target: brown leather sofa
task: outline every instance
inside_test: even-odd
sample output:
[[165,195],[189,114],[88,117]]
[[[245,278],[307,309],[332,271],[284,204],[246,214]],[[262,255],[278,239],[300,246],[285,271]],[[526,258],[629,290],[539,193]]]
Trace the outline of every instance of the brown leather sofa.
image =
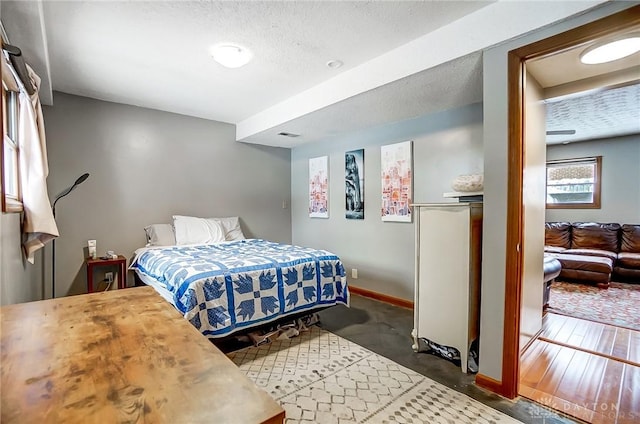
[[550,297],[551,285],[559,275],[561,271],[561,263],[557,259],[545,254],[543,264],[543,306],[544,308],[548,307]]
[[556,222],[547,222],[545,226],[545,255],[553,257],[559,260],[563,267],[558,278],[594,283],[601,287],[608,287],[610,280],[640,283],[640,224],[627,224],[586,222],[582,223]]

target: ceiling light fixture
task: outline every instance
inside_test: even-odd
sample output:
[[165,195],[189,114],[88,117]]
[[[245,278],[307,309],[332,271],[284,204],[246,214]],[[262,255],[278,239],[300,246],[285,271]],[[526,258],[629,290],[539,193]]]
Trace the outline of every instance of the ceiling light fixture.
[[215,61],[228,68],[238,68],[245,65],[252,59],[253,55],[249,49],[235,44],[226,43],[214,46],[210,48],[210,52]]
[[619,38],[612,41],[610,40],[603,43],[596,44],[586,49],[580,56],[581,62],[585,64],[597,64],[606,63],[626,57],[640,51],[640,34],[635,34],[627,35],[623,38]]
[[332,69],[336,69],[340,68],[343,64],[343,62],[339,60],[331,60],[326,63],[326,66]]

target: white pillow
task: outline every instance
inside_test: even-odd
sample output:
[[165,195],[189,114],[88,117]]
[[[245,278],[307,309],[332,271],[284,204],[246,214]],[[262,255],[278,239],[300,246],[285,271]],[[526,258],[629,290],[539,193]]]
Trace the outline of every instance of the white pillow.
[[172,224],[153,224],[144,228],[147,238],[148,246],[171,246],[176,245],[176,241],[175,234]]
[[223,227],[217,220],[184,216],[173,216],[176,240],[176,245],[201,244],[210,244],[225,241],[225,231]]
[[245,239],[245,237],[240,226],[239,219],[238,217],[227,217],[223,218],[209,218],[212,220],[216,220],[221,224],[224,229],[225,233],[225,240],[230,241],[237,240],[241,240]]

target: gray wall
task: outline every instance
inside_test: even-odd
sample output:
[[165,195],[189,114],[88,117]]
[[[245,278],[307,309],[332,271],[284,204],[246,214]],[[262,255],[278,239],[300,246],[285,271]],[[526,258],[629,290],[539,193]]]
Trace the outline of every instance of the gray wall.
[[629,2],[609,2],[586,13],[485,50],[483,54],[484,159],[485,179],[483,235],[483,273],[482,282],[480,359],[479,372],[498,381],[502,381],[502,361],[504,326],[505,319],[514,319],[514,317],[504,317],[505,287],[507,191],[507,163],[508,109],[507,86],[507,56],[509,51],[598,19],[634,5]]
[[572,143],[567,145],[550,145],[547,149],[547,160],[578,158],[602,155],[601,209],[547,209],[546,214],[546,221],[567,221],[571,222],[582,221],[629,223],[640,223],[640,135],[636,134],[631,136]]
[[[52,199],[85,172],[91,173],[90,178],[57,204],[57,219],[60,235],[56,242],[56,292],[58,296],[86,292],[86,280],[83,260],[88,239],[97,239],[98,254],[113,250],[130,258],[135,249],[145,244],[143,227],[150,224],[170,222],[173,214],[207,217],[239,216],[246,236],[291,243],[291,210],[282,208],[283,201],[290,202],[290,151],[286,149],[244,144],[235,141],[235,129],[233,125],[154,110],[84,98],[55,92],[54,107],[44,107],[50,169],[49,190]],[[47,289],[50,271],[47,267]]]
[[0,305],[20,303],[42,299],[43,287],[42,273],[43,267],[43,256],[40,250],[36,253],[34,265],[27,263],[22,254],[21,241],[21,214],[15,213],[6,214],[2,213],[0,217]]
[[[460,108],[350,134],[336,138],[294,148],[291,155],[293,243],[327,249],[339,255],[345,264],[349,284],[400,298],[413,300],[414,284],[414,223],[381,222],[381,185],[380,146],[413,139],[414,167],[414,202],[445,202],[442,192],[451,192],[450,182],[460,174],[482,172],[482,104],[475,104]],[[345,219],[344,159],[345,151],[365,148],[365,220]],[[328,219],[308,218],[308,158],[329,155],[330,215]],[[358,280],[351,279],[351,268],[358,268]]]

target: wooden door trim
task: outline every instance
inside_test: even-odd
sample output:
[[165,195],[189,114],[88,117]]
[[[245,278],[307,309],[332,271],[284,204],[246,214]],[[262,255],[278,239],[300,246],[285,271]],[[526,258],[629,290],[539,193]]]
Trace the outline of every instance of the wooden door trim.
[[522,278],[523,213],[522,198],[522,185],[524,149],[524,79],[525,61],[542,57],[572,48],[640,24],[640,6],[636,6],[567,31],[508,52],[508,161],[507,225],[506,238],[505,297],[503,345],[502,380],[498,390],[492,390],[511,400],[518,395],[519,377],[519,336]]
[[508,187],[507,210],[506,257],[503,350],[502,390],[500,394],[510,399],[515,398],[518,394],[520,313],[521,305],[522,276],[523,216],[522,193],[523,185],[524,149],[523,143],[524,117],[524,107],[523,103],[525,86],[524,73],[524,63],[521,57],[512,50],[508,55],[508,118],[509,122],[508,135]]

